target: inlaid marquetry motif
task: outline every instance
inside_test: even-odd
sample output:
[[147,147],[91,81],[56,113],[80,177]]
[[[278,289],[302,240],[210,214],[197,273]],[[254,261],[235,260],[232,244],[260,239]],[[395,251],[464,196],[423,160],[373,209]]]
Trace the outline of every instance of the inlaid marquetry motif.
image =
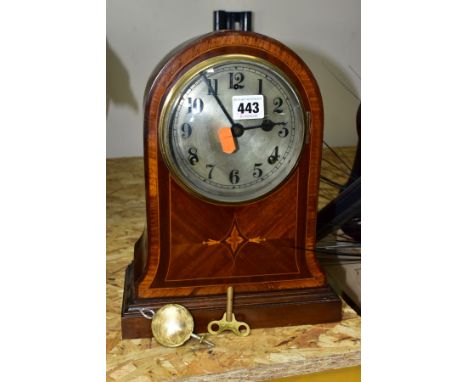
[[265,237],[257,236],[252,238],[248,238],[240,232],[238,225],[237,220],[235,219],[231,229],[227,236],[220,240],[209,239],[201,243],[208,246],[217,245],[224,245],[229,248],[234,258],[240,248],[245,244],[249,242],[252,243],[259,244],[266,241]]
[[245,240],[245,238],[241,235],[240,234],[235,224],[232,229],[229,237],[225,239],[225,241],[230,247],[232,252],[235,253],[237,250],[240,244],[242,244]]

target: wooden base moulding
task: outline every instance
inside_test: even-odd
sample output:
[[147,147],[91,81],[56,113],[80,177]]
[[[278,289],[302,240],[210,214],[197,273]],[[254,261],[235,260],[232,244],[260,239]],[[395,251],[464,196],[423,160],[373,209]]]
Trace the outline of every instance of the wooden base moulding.
[[[238,293],[234,295],[233,311],[238,321],[247,322],[252,329],[339,321],[341,317],[342,303],[328,285],[324,287],[282,291],[272,291],[261,293]],[[143,317],[139,310],[143,308],[151,309],[155,311],[164,305],[170,303],[175,303],[185,306],[191,313],[194,318],[195,326],[194,332],[206,334],[208,322],[221,318],[226,310],[226,295],[201,296],[177,298],[143,299],[135,298],[133,286],[133,262],[126,269],[126,271],[121,323],[123,339],[142,338],[149,338],[153,336],[151,330],[151,321]]]
[[[247,322],[252,329],[282,326],[300,325],[339,321],[341,317],[341,301],[328,285],[324,287],[282,291],[273,291],[258,293],[236,293],[234,297],[233,311],[238,321]],[[202,296],[183,297],[179,298],[139,299],[135,298],[132,277],[133,263],[128,266],[125,276],[125,285],[122,309],[122,339],[139,338],[149,338],[153,336],[151,329],[151,321],[143,317],[139,310],[144,307],[155,311],[166,304],[179,304],[185,306],[191,313],[195,320],[195,333],[206,333],[208,323],[221,318],[226,310],[226,295]]]

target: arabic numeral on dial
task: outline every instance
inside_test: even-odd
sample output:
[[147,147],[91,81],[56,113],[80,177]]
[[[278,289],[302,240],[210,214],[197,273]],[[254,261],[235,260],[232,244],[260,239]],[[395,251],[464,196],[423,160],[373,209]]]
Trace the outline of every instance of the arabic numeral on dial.
[[273,111],[273,112],[278,113],[283,113],[283,111],[282,106],[284,101],[283,100],[281,97],[277,97],[273,99],[273,104],[275,107]]
[[278,132],[278,136],[282,138],[284,138],[288,136],[289,132],[289,131],[284,125]]
[[190,147],[188,151],[189,155],[188,159],[191,165],[194,165],[199,162],[199,158],[197,154],[197,149],[194,147]]
[[204,104],[201,98],[197,98],[193,99],[190,97],[188,99],[188,113],[198,114],[202,112],[203,110]]
[[208,164],[207,163],[206,168],[209,169],[208,175],[208,179],[212,179],[212,173],[215,166],[216,165]]
[[208,91],[208,95],[217,95],[218,93],[218,79],[208,79],[209,83]]
[[244,88],[244,87],[245,86],[240,84],[244,81],[244,74],[239,72],[237,73],[229,73],[229,87],[230,89],[234,89],[236,90]]
[[240,179],[239,172],[239,170],[235,169],[231,171],[229,175],[229,179],[231,183],[231,184],[235,184],[239,183]]
[[263,170],[259,167],[262,166],[262,163],[258,163],[254,164],[254,169],[253,174],[252,174],[254,178],[260,178],[263,174]]
[[185,139],[190,137],[192,133],[192,128],[190,124],[188,123],[183,123],[181,127],[181,137]]
[[269,164],[273,164],[277,162],[280,156],[279,155],[278,150],[279,150],[278,146],[276,146],[273,151],[272,153],[268,158],[268,162]]

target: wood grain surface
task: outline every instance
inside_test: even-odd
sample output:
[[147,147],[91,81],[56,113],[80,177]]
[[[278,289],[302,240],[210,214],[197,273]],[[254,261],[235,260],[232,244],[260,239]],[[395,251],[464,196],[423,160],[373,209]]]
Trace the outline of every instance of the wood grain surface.
[[[176,349],[162,347],[152,339],[121,340],[120,319],[125,269],[133,258],[133,245],[141,234],[145,224],[144,164],[142,158],[108,159],[107,166],[107,376],[108,381],[138,382],[175,380],[180,381],[259,381],[356,365],[360,365],[360,317],[344,304],[342,321],[333,323],[258,329],[253,329],[249,337],[242,338],[226,333],[210,338],[217,346],[210,350],[193,340]],[[327,199],[332,197],[337,190],[321,184],[319,206],[325,205]],[[339,171],[326,163],[322,164],[322,173],[341,176]],[[338,149],[349,158],[353,157],[354,149]],[[324,157],[332,156],[325,150]]]
[[[235,285],[236,293],[267,292],[269,295],[260,296],[258,301],[267,301],[271,291],[325,286],[325,278],[312,252],[315,236],[315,215],[317,204],[318,182],[323,130],[323,110],[320,92],[311,71],[294,52],[276,40],[256,33],[233,31],[222,31],[206,34],[180,46],[162,62],[148,82],[145,98],[145,116],[144,133],[147,215],[146,231],[135,252],[135,262],[133,270],[133,295],[135,299],[181,296],[211,296],[225,293],[226,284]],[[310,114],[307,138],[298,166],[293,175],[278,191],[259,201],[240,206],[227,206],[215,205],[191,196],[174,181],[163,161],[158,141],[160,112],[168,91],[186,71],[198,63],[223,54],[244,54],[265,59],[281,69],[294,84],[302,100],[304,111]],[[234,247],[233,233],[241,241]]]

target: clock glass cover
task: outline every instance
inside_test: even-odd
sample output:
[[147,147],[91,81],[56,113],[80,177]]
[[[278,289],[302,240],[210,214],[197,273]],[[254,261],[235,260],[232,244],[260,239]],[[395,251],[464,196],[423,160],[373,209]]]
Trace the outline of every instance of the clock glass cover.
[[224,55],[209,59],[192,67],[181,76],[166,97],[160,119],[159,130],[160,145],[164,159],[176,181],[188,191],[205,200],[216,203],[229,204],[245,203],[256,200],[272,192],[285,181],[297,165],[305,139],[305,123],[304,112],[296,90],[285,74],[270,63],[259,58],[245,55]]

